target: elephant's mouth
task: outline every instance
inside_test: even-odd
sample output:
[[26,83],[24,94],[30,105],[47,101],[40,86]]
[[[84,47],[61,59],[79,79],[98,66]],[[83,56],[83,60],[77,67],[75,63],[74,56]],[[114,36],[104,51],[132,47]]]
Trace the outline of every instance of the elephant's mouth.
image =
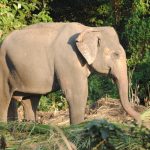
[[108,71],[108,75],[111,75],[111,68],[109,68]]
[[108,71],[107,76],[111,78],[115,78],[114,77],[111,72],[111,68],[109,68]]
[[111,69],[110,67],[107,75],[107,77],[111,78],[113,83],[117,83],[118,79],[117,81],[117,77],[115,77],[112,73]]

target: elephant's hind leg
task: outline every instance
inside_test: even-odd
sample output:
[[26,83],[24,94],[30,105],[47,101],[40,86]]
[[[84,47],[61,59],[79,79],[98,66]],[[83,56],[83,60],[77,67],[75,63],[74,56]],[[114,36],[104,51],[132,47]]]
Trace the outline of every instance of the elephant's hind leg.
[[8,112],[8,116],[7,117],[8,121],[13,121],[18,120],[17,106],[17,104],[16,100],[12,97],[9,107]]
[[24,110],[24,114],[25,120],[30,121],[36,121],[36,111],[39,103],[40,97],[40,95],[34,95],[30,96],[24,97],[21,103],[22,103]]

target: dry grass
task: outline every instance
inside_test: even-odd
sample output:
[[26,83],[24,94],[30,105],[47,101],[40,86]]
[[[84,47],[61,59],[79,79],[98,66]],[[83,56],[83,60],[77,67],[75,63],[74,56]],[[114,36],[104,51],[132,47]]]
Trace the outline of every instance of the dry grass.
[[[102,98],[90,106],[87,106],[86,110],[85,119],[87,121],[89,121],[95,119],[106,119],[110,121],[115,122],[124,123],[129,122],[129,123],[133,121],[133,117],[132,119],[124,110],[119,100],[117,99],[106,98]],[[49,112],[40,112],[42,111],[37,112],[38,123],[45,124],[50,124],[62,126],[63,125],[69,125],[69,112],[67,109],[67,111]],[[143,106],[134,104],[131,103],[132,107],[137,111],[140,113],[144,112],[147,108]],[[23,114],[21,109],[19,109],[20,119],[23,118],[22,114]]]

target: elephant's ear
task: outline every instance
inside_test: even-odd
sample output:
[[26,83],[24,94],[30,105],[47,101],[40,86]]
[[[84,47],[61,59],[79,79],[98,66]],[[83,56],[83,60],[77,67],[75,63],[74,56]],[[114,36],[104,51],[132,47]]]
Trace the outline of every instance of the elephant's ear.
[[86,60],[87,61],[89,65],[93,63],[96,57],[98,49],[98,46],[100,38],[100,31],[94,30],[90,28],[91,29],[88,29],[80,33],[76,40],[76,44],[80,52]]

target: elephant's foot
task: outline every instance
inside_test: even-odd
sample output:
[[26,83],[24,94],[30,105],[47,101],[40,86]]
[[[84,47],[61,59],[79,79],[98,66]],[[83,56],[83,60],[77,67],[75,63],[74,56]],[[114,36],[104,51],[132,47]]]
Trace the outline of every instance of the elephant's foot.
[[25,112],[24,120],[30,122],[35,122],[36,120],[36,118],[34,112],[29,112],[26,114]]
[[31,96],[23,98],[23,100],[21,102],[23,106],[24,110],[25,120],[27,121],[31,121],[35,122],[36,120],[36,111],[39,103],[40,97],[40,95],[35,95]]
[[0,111],[0,122],[7,122],[7,112],[5,113]]

